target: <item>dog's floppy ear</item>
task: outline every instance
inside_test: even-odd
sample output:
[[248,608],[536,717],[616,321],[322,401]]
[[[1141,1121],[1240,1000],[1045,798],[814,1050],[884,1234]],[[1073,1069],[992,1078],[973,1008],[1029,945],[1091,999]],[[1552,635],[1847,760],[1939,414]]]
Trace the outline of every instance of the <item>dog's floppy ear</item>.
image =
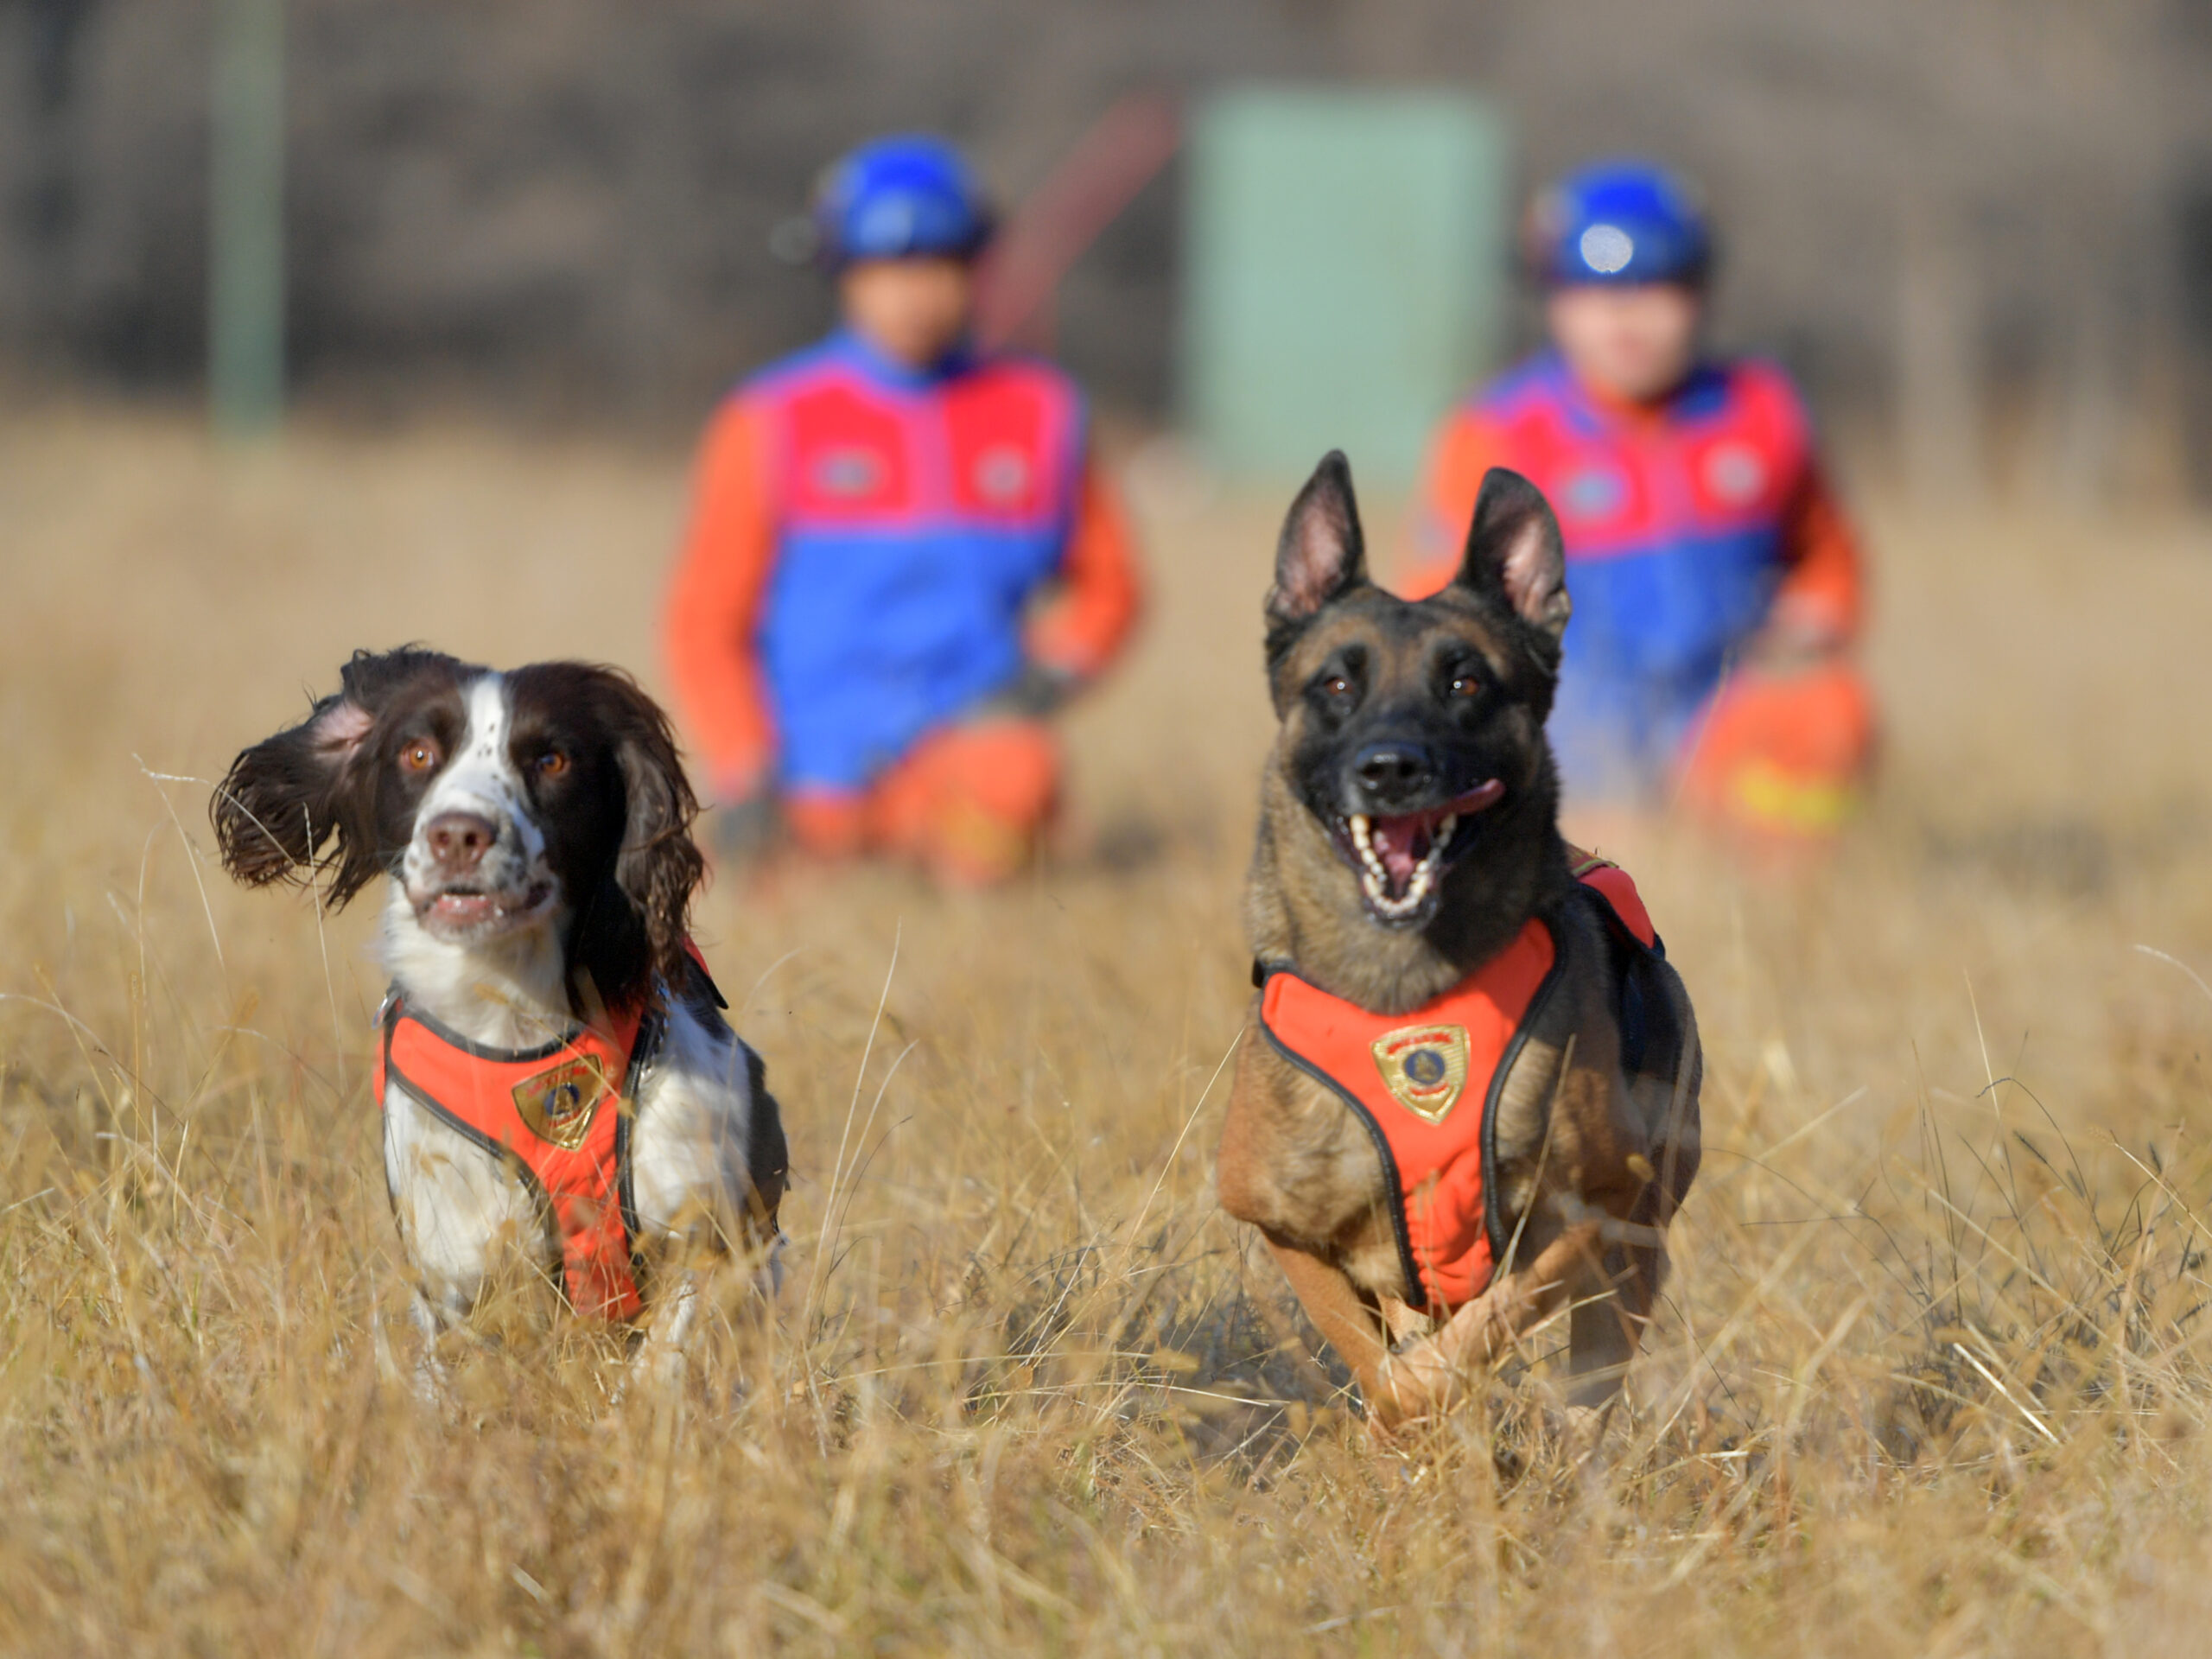
[[590,972],[601,995],[612,1003],[628,1002],[646,991],[655,975],[671,985],[683,985],[690,899],[704,876],[705,861],[690,832],[699,804],[683,771],[667,715],[628,676],[613,669],[592,669],[592,695],[601,702],[625,791],[624,829],[610,883],[594,894],[581,917],[575,950],[577,963]]
[[1332,451],[1322,460],[1290,507],[1279,538],[1274,578],[1266,602],[1271,651],[1287,632],[1294,631],[1332,600],[1366,580],[1363,541],[1348,461],[1341,451]]
[[365,746],[379,712],[394,690],[428,669],[454,670],[457,664],[438,653],[406,647],[384,653],[358,652],[341,670],[341,691],[317,700],[307,719],[238,753],[210,802],[210,814],[225,869],[245,886],[260,887],[282,880],[308,886],[318,873],[327,873],[327,903],[340,908],[381,871],[371,816],[373,781]]
[[1484,476],[1456,583],[1503,604],[1557,641],[1569,620],[1571,603],[1564,584],[1563,541],[1554,515],[1541,491],[1527,479],[1508,468],[1492,467]]
[[[327,860],[319,856],[338,831],[341,798],[359,747],[373,726],[373,716],[340,693],[317,700],[308,718],[239,753],[211,799],[210,814],[224,867],[235,880],[251,887],[283,880],[305,885],[323,863],[345,864],[342,838]],[[333,905],[344,902],[334,891]]]
[[700,807],[681,764],[665,714],[647,702],[652,718],[626,735],[618,753],[628,796],[624,844],[617,865],[616,880],[643,918],[655,971],[671,983],[681,984],[691,898],[704,876],[704,859],[690,832]]

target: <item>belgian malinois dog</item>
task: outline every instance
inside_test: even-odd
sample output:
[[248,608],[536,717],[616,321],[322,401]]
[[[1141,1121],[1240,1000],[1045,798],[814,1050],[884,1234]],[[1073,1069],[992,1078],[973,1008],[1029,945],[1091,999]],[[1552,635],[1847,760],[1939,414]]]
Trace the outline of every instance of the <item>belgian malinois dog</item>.
[[1455,581],[1432,599],[1409,603],[1370,582],[1349,466],[1332,452],[1297,496],[1282,530],[1266,611],[1268,674],[1281,729],[1266,770],[1245,910],[1261,993],[1240,1058],[1218,1158],[1218,1197],[1229,1212],[1258,1227],[1315,1326],[1348,1363],[1380,1427],[1435,1413],[1540,1323],[1567,1309],[1570,1405],[1606,1403],[1634,1353],[1665,1269],[1665,1229],[1698,1170],[1700,1055],[1691,1005],[1624,875],[1568,848],[1557,826],[1558,780],[1545,735],[1569,610],[1560,530],[1539,490],[1503,468],[1484,478]]

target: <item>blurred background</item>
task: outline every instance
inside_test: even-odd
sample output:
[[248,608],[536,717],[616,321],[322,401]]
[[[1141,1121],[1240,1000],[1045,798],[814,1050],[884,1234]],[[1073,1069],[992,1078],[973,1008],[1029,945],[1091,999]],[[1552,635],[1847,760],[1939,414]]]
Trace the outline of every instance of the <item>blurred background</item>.
[[[1224,302],[1249,275],[1213,264],[1281,257],[1298,227],[1236,239],[1236,208],[1280,184],[1236,175],[1235,89],[1253,83],[1355,93],[1351,126],[1461,181],[1465,292],[1414,320],[1453,377],[1492,366],[1529,337],[1528,302],[1510,281],[1510,210],[1531,182],[1609,149],[1649,150],[1703,180],[1726,238],[1719,292],[1724,343],[1754,342],[1796,370],[1845,454],[1925,496],[2027,488],[2092,504],[2128,491],[2212,492],[2212,6],[2202,0],[1218,0],[1200,7],[1155,0],[822,0],[805,8],[613,0],[293,0],[281,7],[283,348],[293,398],[370,419],[457,403],[523,421],[683,434],[737,374],[816,334],[828,317],[823,285],[772,250],[823,162],[868,133],[936,127],[969,146],[1030,238],[1011,327],[1053,348],[1111,412],[1144,423],[1224,419],[1211,391],[1237,351],[1219,339]],[[254,35],[277,17],[276,0],[0,0],[0,372],[12,386],[194,397],[207,375],[212,154],[228,141],[239,177],[254,175]],[[1374,133],[1398,93],[1459,110],[1457,135]],[[1414,203],[1376,208],[1365,231],[1432,222]],[[1389,270],[1387,233],[1349,256]]]

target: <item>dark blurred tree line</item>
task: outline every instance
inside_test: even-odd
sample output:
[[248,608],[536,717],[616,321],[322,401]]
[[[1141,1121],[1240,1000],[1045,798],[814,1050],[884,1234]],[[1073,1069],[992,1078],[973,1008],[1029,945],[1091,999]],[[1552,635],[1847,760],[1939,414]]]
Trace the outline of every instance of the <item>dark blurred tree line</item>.
[[[819,283],[769,252],[823,159],[871,130],[930,125],[968,142],[1009,200],[1035,184],[1118,94],[1253,78],[1465,85],[1494,99],[1514,119],[1527,180],[1611,149],[1652,150],[1704,180],[1725,226],[1726,334],[1780,352],[1809,380],[1827,418],[1931,493],[1969,494],[2008,474],[2089,500],[2147,479],[2212,486],[2212,0],[815,0],[805,5],[630,0],[292,0],[287,9],[289,340],[296,385],[310,397],[397,410],[448,396],[586,418],[681,426],[742,369],[807,336],[826,315]],[[208,0],[0,0],[0,362],[13,377],[180,390],[197,384],[206,335]],[[1173,405],[1178,202],[1173,169],[1145,191],[1072,273],[1056,308],[1061,353],[1112,405],[1156,415]]]

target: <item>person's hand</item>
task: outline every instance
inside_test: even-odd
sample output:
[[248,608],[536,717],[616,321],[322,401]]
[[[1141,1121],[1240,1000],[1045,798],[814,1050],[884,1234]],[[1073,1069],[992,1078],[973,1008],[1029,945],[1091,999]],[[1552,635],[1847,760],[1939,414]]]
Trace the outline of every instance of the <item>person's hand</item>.
[[1831,632],[1824,628],[1795,626],[1779,619],[1752,637],[1742,652],[1745,665],[1767,676],[1786,676],[1826,663],[1841,650],[1840,643]]
[[720,807],[715,814],[711,830],[712,844],[718,857],[734,865],[756,861],[772,849],[781,832],[781,816],[773,793],[764,787]]
[[1845,650],[1847,639],[1830,612],[1818,604],[1797,601],[1787,594],[1781,596],[1761,627],[1747,640],[1740,654],[1743,664],[1768,676],[1785,676],[1826,664]]
[[1074,696],[1083,682],[1071,671],[1033,661],[1027,663],[1018,677],[993,695],[983,706],[983,712],[1036,719],[1050,716]]

